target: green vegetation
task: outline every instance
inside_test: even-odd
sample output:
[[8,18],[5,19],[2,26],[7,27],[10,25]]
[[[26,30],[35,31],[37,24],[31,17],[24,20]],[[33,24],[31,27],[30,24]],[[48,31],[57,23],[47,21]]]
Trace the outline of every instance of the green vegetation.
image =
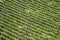
[[34,0],[36,1],[32,0],[9,0],[11,1],[7,0],[0,0],[0,40],[60,40],[60,1],[58,0],[39,0],[41,1],[38,0]]

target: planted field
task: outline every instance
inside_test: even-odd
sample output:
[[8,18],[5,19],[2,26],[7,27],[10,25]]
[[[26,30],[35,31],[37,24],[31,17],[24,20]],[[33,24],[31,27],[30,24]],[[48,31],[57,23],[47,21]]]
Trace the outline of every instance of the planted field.
[[41,1],[37,0],[9,0],[11,1],[7,0],[0,0],[0,40],[60,40],[60,0],[39,0]]

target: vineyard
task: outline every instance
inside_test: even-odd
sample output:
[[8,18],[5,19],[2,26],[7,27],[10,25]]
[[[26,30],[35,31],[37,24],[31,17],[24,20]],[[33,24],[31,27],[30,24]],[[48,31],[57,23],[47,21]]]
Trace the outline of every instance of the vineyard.
[[60,40],[60,0],[0,0],[0,40]]

